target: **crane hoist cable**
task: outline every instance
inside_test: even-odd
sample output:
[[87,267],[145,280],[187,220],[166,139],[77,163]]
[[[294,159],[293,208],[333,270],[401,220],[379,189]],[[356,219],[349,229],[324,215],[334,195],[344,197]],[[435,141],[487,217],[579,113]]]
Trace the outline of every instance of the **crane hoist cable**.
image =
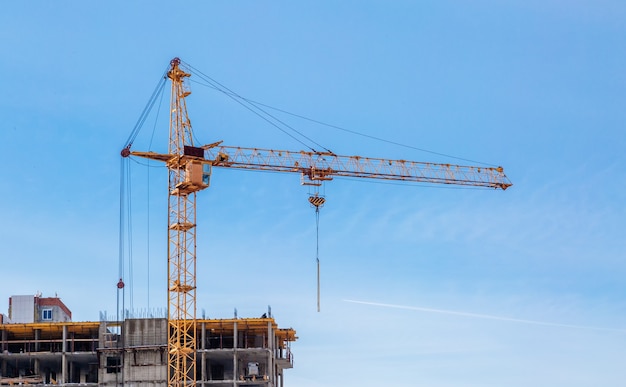
[[[146,213],[147,218],[146,220],[147,230],[146,237],[147,235],[146,242],[147,266],[146,274],[147,272],[147,306],[150,310],[150,277],[151,273],[150,268],[150,246],[151,248],[150,239],[150,212],[149,208],[150,200],[150,170],[151,168],[147,168],[146,171],[147,179],[146,202],[148,207]],[[157,108],[152,131],[148,147],[148,149],[152,149],[153,142],[157,127],[158,120],[161,109],[164,93],[160,92],[159,104]],[[150,167],[150,161],[148,158],[148,166]],[[163,76],[162,79],[166,79]]]
[[309,203],[315,208],[316,224],[316,255],[317,277],[317,311],[320,312],[321,296],[320,270],[319,247],[319,209],[323,206],[325,202],[325,198],[319,195],[318,187],[316,187],[316,192],[308,198]]
[[117,319],[120,320],[119,312],[122,312],[122,319],[124,319],[126,312],[126,293],[128,289],[129,306],[129,310],[133,311],[134,305],[134,289],[133,282],[134,272],[133,253],[132,216],[131,167],[129,158],[122,158],[120,168],[119,229],[119,253],[118,271],[119,279],[117,283],[117,308],[118,312]]
[[127,246],[128,274],[127,280],[129,297],[129,308],[132,312],[134,308],[134,286],[133,281],[134,277],[133,248],[132,221],[132,203],[131,199],[132,195],[131,174],[131,167],[129,162],[126,171],[126,200],[127,204],[126,217],[126,225],[128,244]]
[[[128,238],[128,281],[130,297],[130,309],[132,310],[134,306],[133,284],[132,233],[131,183],[130,164],[127,157],[130,153],[130,149],[156,102],[159,101],[157,112],[149,145],[149,149],[151,149],[158,119],[158,114],[161,107],[167,76],[168,66],[161,77],[129,136],[121,152],[122,157],[120,175],[120,205],[119,248],[119,280],[117,284],[118,292],[118,303],[117,308],[119,313],[120,308],[119,303],[119,293],[122,292],[122,311],[124,314],[125,304],[125,285],[124,281],[125,273],[125,242]],[[149,228],[148,229],[148,289],[149,287],[150,265],[149,248],[150,244],[149,237]],[[149,190],[146,203],[150,203]],[[148,307],[150,303],[149,292],[148,292]],[[150,177],[148,167],[148,185]],[[149,215],[147,221],[149,227],[150,220]]]
[[116,320],[120,322],[120,294],[122,304],[121,309],[123,314],[124,304],[124,259],[125,225],[124,223],[126,207],[125,205],[126,201],[125,192],[125,172],[128,167],[128,161],[123,158],[120,161],[120,194],[119,198],[120,202],[119,209],[120,209],[119,216],[118,257],[118,273],[119,279],[116,286],[117,287],[116,296]]

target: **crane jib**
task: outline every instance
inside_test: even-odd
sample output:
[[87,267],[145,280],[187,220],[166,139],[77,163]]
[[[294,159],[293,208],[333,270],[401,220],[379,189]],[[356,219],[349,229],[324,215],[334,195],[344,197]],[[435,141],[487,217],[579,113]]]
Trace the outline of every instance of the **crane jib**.
[[280,172],[300,173],[312,180],[330,180],[334,176],[417,182],[499,188],[504,190],[511,185],[502,168],[467,166],[450,164],[430,163],[402,160],[381,159],[356,156],[341,156],[329,153],[298,152],[222,146],[216,149],[207,149],[204,156],[213,166],[222,167]]
[[217,167],[279,172],[298,173],[312,181],[325,181],[337,177],[359,178],[467,186],[488,187],[505,190],[512,185],[501,167],[481,167],[419,162],[414,161],[368,158],[357,156],[342,156],[324,153],[281,151],[250,148],[221,147],[208,149],[186,146],[183,155],[160,154],[152,152],[129,152],[133,155],[163,161],[168,165],[183,165],[190,161],[206,164]]

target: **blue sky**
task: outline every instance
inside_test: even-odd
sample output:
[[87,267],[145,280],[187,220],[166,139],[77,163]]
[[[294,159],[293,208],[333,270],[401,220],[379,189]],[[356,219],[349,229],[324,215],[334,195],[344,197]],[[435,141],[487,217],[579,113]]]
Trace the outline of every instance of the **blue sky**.
[[[320,257],[322,264],[322,313],[315,312],[315,217],[298,176],[215,170],[211,187],[198,197],[198,313],[214,317],[259,317],[270,305],[279,325],[296,329],[300,338],[293,346],[296,367],[286,374],[286,385],[303,387],[359,385],[492,386],[620,386],[626,376],[622,362],[626,352],[625,173],[626,119],[626,5],[618,1],[553,1],[452,1],[182,2],[176,5],[159,1],[117,2],[13,2],[4,4],[0,19],[3,84],[0,95],[0,142],[3,154],[0,307],[5,314],[10,294],[58,294],[73,311],[75,320],[97,320],[99,311],[115,312],[118,263],[120,151],[168,62],[176,56],[247,98],[357,132],[429,151],[397,146],[285,116],[289,124],[339,154],[466,164],[461,159],[502,166],[514,185],[507,192],[337,180],[324,186],[327,203],[320,214]],[[136,309],[166,307],[165,254],[166,172],[162,167],[145,168],[133,162],[133,281],[133,304]],[[216,92],[193,83],[188,107],[195,134],[202,144],[222,140],[226,145],[301,150],[300,144]],[[147,151],[154,128],[153,150],[167,149],[166,108],[148,120],[132,149]]]

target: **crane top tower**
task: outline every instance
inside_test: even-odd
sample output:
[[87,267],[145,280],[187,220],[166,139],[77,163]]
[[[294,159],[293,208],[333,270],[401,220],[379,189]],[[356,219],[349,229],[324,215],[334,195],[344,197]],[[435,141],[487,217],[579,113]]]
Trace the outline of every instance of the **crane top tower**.
[[[168,188],[168,323],[169,327],[168,344],[169,365],[168,370],[168,385],[179,387],[195,386],[196,338],[196,193],[209,187],[209,180],[212,167],[295,173],[300,174],[302,184],[317,186],[335,176],[482,187],[506,190],[511,185],[502,168],[481,167],[399,160],[337,155],[331,152],[301,151],[291,151],[223,146],[221,141],[201,146],[194,145],[192,127],[187,113],[186,98],[191,94],[184,81],[192,75],[181,69],[181,59],[173,58],[167,76],[171,82],[169,149],[167,154],[131,151],[131,142],[121,151],[122,157],[137,156],[164,162],[169,171]],[[319,206],[324,200],[310,200],[313,205]]]

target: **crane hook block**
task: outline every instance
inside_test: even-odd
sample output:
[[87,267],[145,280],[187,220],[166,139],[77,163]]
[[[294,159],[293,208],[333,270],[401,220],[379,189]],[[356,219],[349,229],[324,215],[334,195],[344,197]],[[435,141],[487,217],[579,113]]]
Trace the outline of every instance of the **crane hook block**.
[[325,198],[317,195],[313,196],[310,196],[308,199],[311,205],[317,208],[318,208],[324,205],[325,202]]

